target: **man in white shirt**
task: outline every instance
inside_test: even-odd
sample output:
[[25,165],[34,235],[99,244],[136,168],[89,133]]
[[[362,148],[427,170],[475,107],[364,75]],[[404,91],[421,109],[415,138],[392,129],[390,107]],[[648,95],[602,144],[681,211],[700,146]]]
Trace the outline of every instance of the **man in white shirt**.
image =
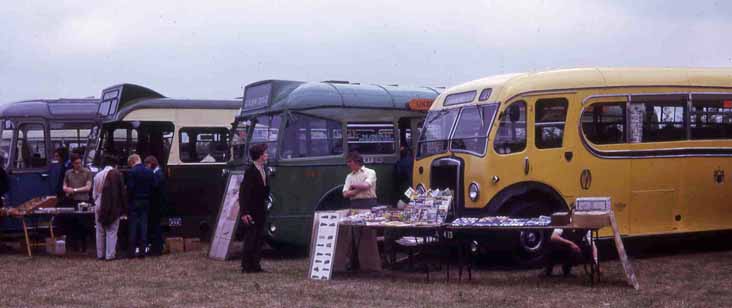
[[[351,228],[342,227],[338,231],[339,245],[344,248],[337,250],[335,255],[334,270],[340,271],[349,268],[353,269],[358,268],[362,270],[370,270],[377,271],[381,270],[381,265],[376,242],[376,234],[374,230],[363,230],[358,232],[359,240],[352,240],[354,237]],[[350,208],[359,209],[369,209],[377,205],[376,185],[377,179],[375,171],[363,166],[363,160],[360,154],[354,151],[346,155],[346,163],[351,172],[347,175],[343,190],[343,198],[350,198]],[[359,248],[354,249],[353,243],[358,242]]]
[[108,172],[114,169],[115,162],[116,158],[109,156],[104,156],[104,168],[95,175],[93,179],[93,186],[92,195],[95,206],[95,221],[97,258],[100,260],[111,260],[115,258],[115,251],[117,239],[117,231],[119,224],[119,218],[115,222],[105,228],[100,221],[99,217],[101,208],[103,187]]
[[375,171],[364,166],[363,159],[359,153],[354,151],[350,153],[346,156],[346,163],[351,172],[347,175],[343,189],[343,197],[351,199],[351,208],[367,209],[377,205],[377,198],[376,189],[377,177]]

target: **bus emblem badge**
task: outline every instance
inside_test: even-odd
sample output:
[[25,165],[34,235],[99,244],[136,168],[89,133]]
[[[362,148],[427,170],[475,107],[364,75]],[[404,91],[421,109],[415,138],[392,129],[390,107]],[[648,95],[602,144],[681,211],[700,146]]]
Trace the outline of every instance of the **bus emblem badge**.
[[714,171],[714,177],[715,183],[716,183],[720,184],[724,182],[724,176],[725,178],[724,170],[720,169],[718,169]]
[[591,185],[592,179],[591,171],[589,169],[585,169],[581,171],[580,182],[581,187],[584,191],[589,189]]

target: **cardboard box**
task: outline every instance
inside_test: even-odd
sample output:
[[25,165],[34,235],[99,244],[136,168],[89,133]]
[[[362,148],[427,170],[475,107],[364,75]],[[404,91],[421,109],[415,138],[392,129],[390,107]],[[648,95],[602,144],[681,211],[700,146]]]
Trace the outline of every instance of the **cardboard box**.
[[184,239],[181,237],[170,237],[165,240],[166,247],[168,252],[171,253],[177,253],[184,252]]
[[202,249],[202,245],[200,239],[198,238],[186,238],[184,241],[184,248],[186,252],[193,251],[199,251]]
[[65,236],[61,236],[63,237],[56,237],[55,241],[50,238],[46,238],[45,243],[46,252],[51,255],[60,256],[61,256],[65,255],[66,251],[65,240]]
[[609,214],[608,212],[596,212],[575,212],[572,217],[572,225],[579,227],[594,228],[601,228],[610,225]]
[[551,225],[554,226],[562,226],[569,225],[571,221],[570,216],[568,212],[558,212],[551,215]]

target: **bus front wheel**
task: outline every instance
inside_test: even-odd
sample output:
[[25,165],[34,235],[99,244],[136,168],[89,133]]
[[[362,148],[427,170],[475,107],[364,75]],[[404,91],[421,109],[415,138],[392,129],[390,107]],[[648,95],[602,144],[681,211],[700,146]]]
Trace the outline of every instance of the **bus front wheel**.
[[[546,247],[551,235],[551,230],[546,230],[537,229],[533,230],[524,230],[516,232],[512,235],[514,246],[512,255],[514,260],[521,265],[529,267],[536,267],[543,264],[547,251]],[[518,200],[509,205],[509,217],[525,218],[538,217],[542,215],[549,216],[552,212],[551,207],[540,202],[530,201],[522,201]]]

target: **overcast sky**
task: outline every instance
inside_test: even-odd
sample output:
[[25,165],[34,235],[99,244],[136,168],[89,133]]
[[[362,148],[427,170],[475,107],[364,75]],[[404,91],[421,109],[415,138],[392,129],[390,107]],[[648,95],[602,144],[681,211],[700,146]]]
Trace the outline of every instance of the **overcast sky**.
[[390,84],[449,86],[494,74],[589,66],[732,66],[732,1],[427,1],[276,1],[182,1],[178,0],[116,1],[13,1],[0,6],[0,103],[22,99],[98,96],[104,87],[125,82],[147,86],[169,97],[212,98],[230,98],[241,96],[243,84],[271,78],[315,81],[334,80]]

